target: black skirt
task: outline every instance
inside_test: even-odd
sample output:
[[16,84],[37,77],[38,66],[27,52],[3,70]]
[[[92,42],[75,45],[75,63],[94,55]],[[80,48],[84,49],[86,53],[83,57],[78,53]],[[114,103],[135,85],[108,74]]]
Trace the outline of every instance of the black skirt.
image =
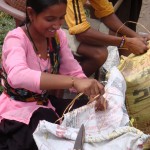
[[[50,97],[53,106],[56,108],[56,112],[55,112],[51,109],[44,108],[40,108],[34,112],[32,116],[29,124],[27,125],[23,123],[17,121],[11,120],[3,119],[0,124],[0,150],[38,150],[38,149],[35,142],[33,138],[33,133],[35,130],[40,120],[46,120],[46,121],[54,123],[59,118],[58,115],[61,117],[63,112],[68,105],[71,101],[72,100],[66,99],[59,99],[53,96]],[[86,96],[85,96],[80,97],[76,102],[74,106],[73,106],[71,110],[75,109],[84,105],[87,104],[88,101]]]
[[39,122],[39,120],[45,120],[54,123],[58,118],[58,117],[55,112],[52,109],[40,108],[34,112],[32,116],[29,124],[27,125],[23,123],[12,120],[3,119],[1,123],[0,124],[0,150],[38,150],[38,149],[32,135],[36,128]]

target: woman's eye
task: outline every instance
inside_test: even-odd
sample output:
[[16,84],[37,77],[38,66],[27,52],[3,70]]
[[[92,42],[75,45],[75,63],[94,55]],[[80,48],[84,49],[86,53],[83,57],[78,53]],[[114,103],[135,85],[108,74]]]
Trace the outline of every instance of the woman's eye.
[[50,18],[46,20],[49,22],[51,22],[57,20],[53,18]]
[[53,22],[59,20],[64,20],[65,18],[65,16],[63,16],[59,18],[46,18],[46,21],[51,22]]
[[65,19],[65,16],[59,18],[62,19],[60,20]]

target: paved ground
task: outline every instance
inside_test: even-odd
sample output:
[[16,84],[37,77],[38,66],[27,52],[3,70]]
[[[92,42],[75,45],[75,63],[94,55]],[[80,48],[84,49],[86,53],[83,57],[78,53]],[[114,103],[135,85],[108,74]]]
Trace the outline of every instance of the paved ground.
[[[150,32],[150,0],[143,0],[142,5],[142,6],[139,18],[138,22],[145,26]],[[137,25],[137,32],[147,32],[139,25]]]

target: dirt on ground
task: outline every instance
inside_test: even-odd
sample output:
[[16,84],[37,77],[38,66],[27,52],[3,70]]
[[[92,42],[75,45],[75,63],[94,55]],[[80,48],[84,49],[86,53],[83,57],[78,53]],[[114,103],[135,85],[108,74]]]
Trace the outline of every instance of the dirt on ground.
[[[142,6],[139,18],[138,23],[142,24],[144,27],[150,31],[150,0],[143,0],[142,5]],[[146,32],[147,34],[147,31],[142,27],[140,26],[142,25],[137,25],[137,32]]]

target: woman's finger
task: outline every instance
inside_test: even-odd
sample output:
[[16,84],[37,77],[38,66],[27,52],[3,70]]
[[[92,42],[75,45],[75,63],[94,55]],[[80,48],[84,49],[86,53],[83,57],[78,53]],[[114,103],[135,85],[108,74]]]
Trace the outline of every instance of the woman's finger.
[[108,104],[104,97],[102,95],[97,101],[95,107],[95,111],[100,111],[98,110],[102,111],[106,110],[108,105]]

